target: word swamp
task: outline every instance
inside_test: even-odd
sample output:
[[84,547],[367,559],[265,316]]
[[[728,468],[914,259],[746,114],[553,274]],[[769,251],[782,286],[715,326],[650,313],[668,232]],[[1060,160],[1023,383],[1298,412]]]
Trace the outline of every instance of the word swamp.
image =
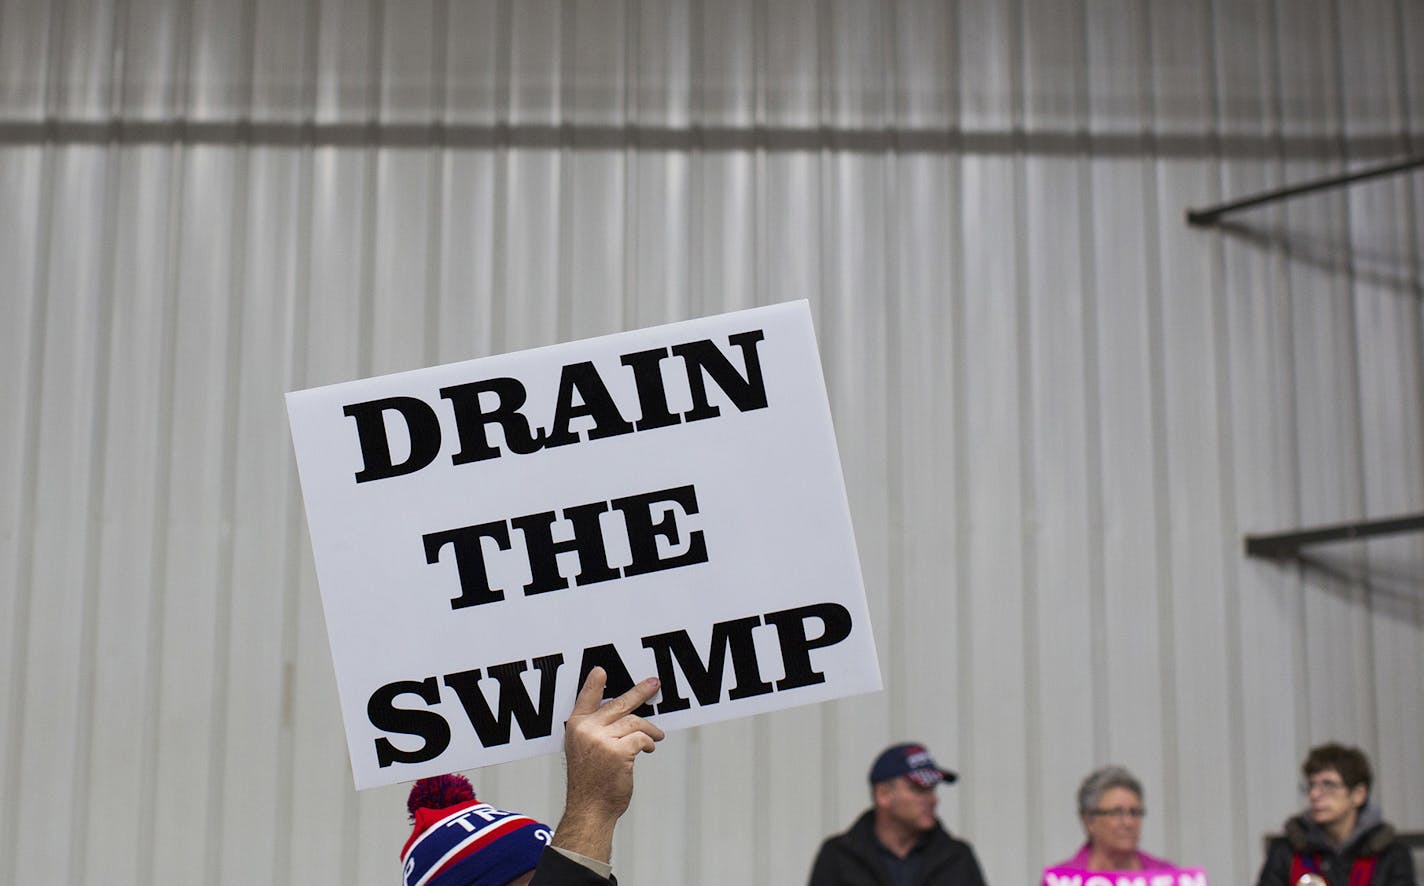
[[[707,659],[703,659],[685,629],[641,637],[641,646],[651,652],[661,683],[661,702],[644,706],[633,713],[645,717],[690,709],[692,701],[682,693],[681,674],[699,707],[721,704],[726,666],[730,656],[734,683],[725,696],[732,701],[824,683],[826,675],[812,666],[811,651],[840,643],[852,634],[852,619],[846,608],[834,603],[823,603],[713,624]],[[553,731],[555,690],[565,657],[558,652],[523,661],[514,661],[471,670],[385,684],[369,696],[367,718],[379,731],[419,737],[421,746],[405,751],[384,735],[373,742],[378,765],[383,768],[395,763],[422,763],[440,756],[451,743],[451,727],[442,714],[430,709],[442,701],[441,684],[453,691],[480,743],[486,747],[509,744],[515,721],[525,739],[548,737]],[[610,677],[605,694],[613,697],[631,687],[634,682],[619,650],[611,643],[584,649],[577,682],[579,686],[594,666],[603,666]],[[775,630],[783,677],[773,682],[765,678],[753,632],[764,626]],[[523,676],[531,667],[538,673],[538,702],[532,700]],[[492,707],[483,685],[493,684],[497,699]],[[819,632],[811,637],[807,624],[817,624]],[[412,701],[424,702],[425,707],[410,707]]]

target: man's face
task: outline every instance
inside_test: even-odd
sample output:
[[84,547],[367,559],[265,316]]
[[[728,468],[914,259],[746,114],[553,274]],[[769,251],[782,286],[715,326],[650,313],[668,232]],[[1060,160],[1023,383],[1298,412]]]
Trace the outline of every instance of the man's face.
[[875,800],[877,814],[882,820],[908,832],[919,833],[928,832],[934,828],[937,799],[934,787],[925,788],[918,785],[905,776],[900,776],[876,785]]
[[1338,772],[1333,769],[1325,769],[1310,776],[1307,783],[1308,789],[1309,813],[1312,820],[1323,828],[1328,828],[1352,817],[1367,799],[1367,790],[1362,784],[1348,789]]

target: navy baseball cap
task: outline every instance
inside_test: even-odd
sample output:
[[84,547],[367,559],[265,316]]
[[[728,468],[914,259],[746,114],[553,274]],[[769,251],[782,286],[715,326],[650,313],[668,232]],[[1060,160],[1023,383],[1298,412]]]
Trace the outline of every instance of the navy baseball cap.
[[911,742],[889,747],[877,757],[869,773],[869,782],[874,785],[903,775],[922,787],[932,787],[941,782],[954,783],[958,777],[956,773],[939,767],[923,746]]

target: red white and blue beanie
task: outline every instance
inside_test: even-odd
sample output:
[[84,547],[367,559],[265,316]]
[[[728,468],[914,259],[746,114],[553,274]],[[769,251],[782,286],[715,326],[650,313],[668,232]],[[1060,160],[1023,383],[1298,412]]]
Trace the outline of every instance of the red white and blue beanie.
[[422,779],[414,784],[407,805],[415,828],[401,852],[404,886],[503,886],[535,868],[542,853],[552,840],[552,828],[528,817],[479,802],[468,780],[459,774]]

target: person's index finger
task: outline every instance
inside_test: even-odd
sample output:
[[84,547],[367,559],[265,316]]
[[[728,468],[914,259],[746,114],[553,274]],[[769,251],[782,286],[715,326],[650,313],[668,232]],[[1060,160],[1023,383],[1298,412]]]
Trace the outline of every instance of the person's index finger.
[[649,677],[636,684],[630,689],[617,697],[605,703],[597,712],[597,721],[606,724],[611,723],[640,707],[655,695],[660,690],[660,680],[655,677]]
[[600,666],[595,666],[589,672],[577,696],[571,715],[584,715],[591,714],[598,710],[602,700],[607,681],[607,672]]

